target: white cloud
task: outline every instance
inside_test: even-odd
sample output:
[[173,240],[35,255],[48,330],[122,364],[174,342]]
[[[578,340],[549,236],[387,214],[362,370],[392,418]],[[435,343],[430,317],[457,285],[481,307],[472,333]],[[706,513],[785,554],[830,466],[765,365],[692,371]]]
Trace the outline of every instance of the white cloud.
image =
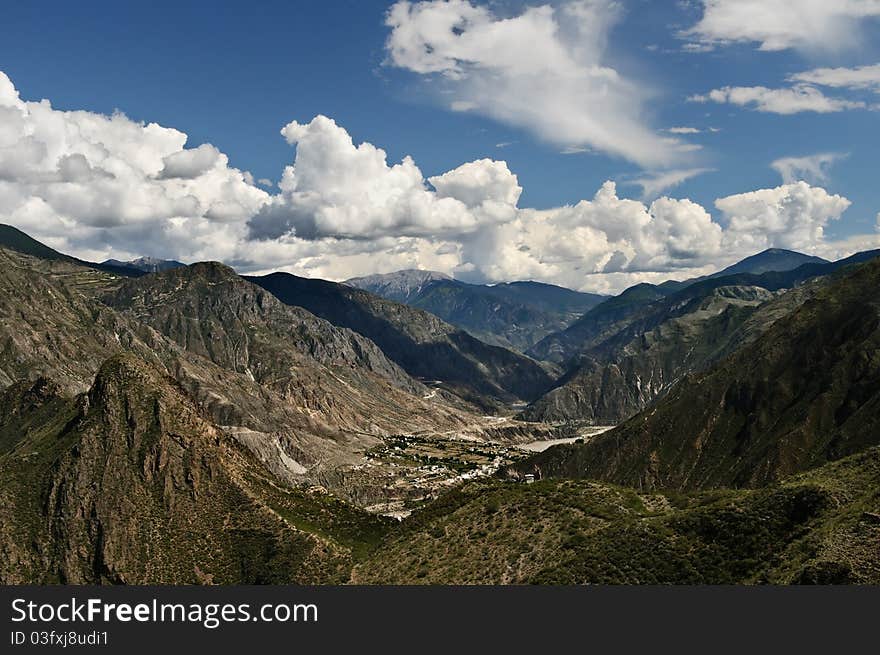
[[560,154],[567,155],[583,154],[591,151],[588,147],[580,146],[567,146],[560,150]]
[[754,252],[769,247],[804,249],[820,244],[824,239],[824,229],[829,221],[838,220],[851,203],[844,197],[830,194],[822,188],[809,186],[806,182],[800,181],[777,187],[728,196],[715,201],[715,206],[725,215],[727,222],[725,237],[726,246],[738,252]]
[[697,134],[702,133],[700,129],[694,127],[684,126],[673,127],[667,128],[667,132],[674,134]]
[[0,71],[0,216],[40,238],[54,239],[54,245],[81,253],[102,251],[124,256],[145,248],[175,256],[230,253],[223,246],[236,238],[242,222],[255,213],[270,196],[248,183],[246,173],[228,166],[226,157],[210,144],[186,150],[187,135],[177,130],[133,121],[120,113],[109,116],[83,111],[58,111],[47,101],[23,102],[8,77]]
[[701,0],[704,8],[702,17],[697,24],[682,33],[683,37],[696,39],[698,45],[712,45],[748,42],[759,44],[759,50],[775,51],[793,48],[812,50],[840,50],[857,48],[861,42],[863,22],[867,19],[880,16],[880,1],[870,0]]
[[870,250],[880,249],[880,234],[871,234],[857,235],[833,241],[823,241],[803,249],[803,251],[832,261],[844,258],[859,252]]
[[688,169],[666,171],[655,173],[632,179],[630,183],[642,187],[642,197],[648,199],[655,198],[663,192],[667,190],[675,187],[694,177],[715,170],[710,168],[694,168]]
[[780,114],[793,114],[803,112],[829,113],[852,109],[863,109],[867,107],[864,102],[828,97],[814,87],[806,85],[796,85],[789,88],[770,88],[762,86],[742,87],[728,86],[712,90],[708,94],[691,96],[689,100],[695,102],[704,102],[727,103],[750,108],[759,111]]
[[818,68],[791,75],[789,81],[813,84],[836,88],[843,88],[865,90],[880,92],[880,64],[875,64],[851,68],[842,67],[832,68]]
[[[210,144],[204,144],[194,148],[174,152],[163,158],[163,168],[159,173],[158,177],[164,179],[178,178],[191,179],[199,177],[219,164],[224,167],[228,164],[228,160],[217,148]],[[245,177],[250,176],[246,172]]]
[[609,288],[609,274],[620,280],[634,273],[667,271],[707,265],[720,254],[722,230],[702,207],[688,200],[658,199],[648,206],[642,202],[618,197],[615,183],[609,181],[604,184],[591,200],[583,200],[575,205],[546,210],[522,209],[515,219],[477,232],[462,243],[462,260],[465,277],[475,280],[496,281],[517,278],[544,280],[576,288],[587,286]]
[[830,152],[798,157],[785,157],[777,159],[771,162],[771,167],[779,173],[786,184],[802,180],[815,184],[827,182],[829,169],[834,163],[847,156],[846,153],[838,153]]
[[499,205],[499,211],[504,211],[508,208],[515,207],[522,192],[515,175],[510,172],[506,163],[487,159],[483,159],[461,165],[457,168],[442,175],[432,177],[428,180],[435,189],[438,198],[455,198],[471,208],[484,207],[488,205]]
[[[400,163],[389,166],[384,151],[369,143],[355,145],[347,131],[327,117],[318,116],[306,125],[293,121],[280,131],[288,142],[297,146],[295,163],[285,168],[279,187],[282,191],[250,221],[251,235],[256,238],[269,239],[290,235],[308,239],[328,237],[374,238],[391,234],[399,236],[420,236],[464,233],[475,230],[481,223],[508,219],[520,192],[515,178],[504,164],[485,160],[471,163],[431,180],[438,192],[430,191],[420,170],[409,156]],[[472,202],[479,193],[486,194],[481,203]]]
[[[649,203],[620,197],[614,182],[606,182],[591,199],[567,206],[541,210],[518,207],[522,187],[505,162],[481,159],[427,179],[411,158],[389,165],[384,151],[368,142],[356,145],[346,130],[322,115],[306,123],[290,122],[281,132],[297,150],[292,164],[284,169],[276,196],[252,186],[250,175],[230,166],[225,155],[209,144],[186,150],[186,134],[169,128],[134,122],[124,116],[57,111],[47,102],[22,102],[8,78],[0,76],[0,221],[15,225],[58,249],[93,260],[151,255],[189,261],[222,260],[246,272],[285,270],[302,275],[338,279],[403,268],[430,268],[481,281],[534,279],[587,290],[618,291],[632,283],[701,275],[768,246],[795,247],[814,252],[856,250],[856,239],[837,244],[825,241],[824,227],[843,213],[850,201],[802,182],[718,199],[716,206],[725,219],[717,222],[704,207],[689,200],[663,197]],[[668,186],[699,171],[689,169],[659,173],[638,183]]]
[[520,14],[504,17],[466,0],[430,1],[423,3],[397,2],[388,12],[386,23],[391,30],[386,46],[391,64],[427,77],[443,88],[453,110],[476,112],[501,122],[531,131],[542,139],[559,146],[588,147],[648,166],[668,166],[682,159],[682,151],[660,137],[648,127],[641,113],[647,94],[643,86],[623,76],[606,62],[606,41],[621,12],[619,3],[608,0],[573,0],[523,9]]

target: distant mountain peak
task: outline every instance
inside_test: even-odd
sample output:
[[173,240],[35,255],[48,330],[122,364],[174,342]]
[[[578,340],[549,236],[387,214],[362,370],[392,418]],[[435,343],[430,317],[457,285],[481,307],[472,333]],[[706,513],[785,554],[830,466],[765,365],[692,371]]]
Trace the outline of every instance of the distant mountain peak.
[[417,269],[405,269],[395,272],[352,278],[343,283],[349,286],[365,290],[395,301],[405,303],[429,284],[440,281],[453,281],[451,277],[441,272]]
[[816,256],[804,254],[796,251],[778,248],[770,248],[745,258],[734,264],[708,277],[718,277],[742,273],[760,274],[772,271],[783,272],[794,269],[804,264],[825,264],[829,261]]
[[346,280],[344,283],[350,286],[357,286],[361,283],[379,283],[383,282],[387,283],[398,282],[417,282],[424,283],[425,281],[442,280],[450,280],[454,278],[441,272],[421,269],[403,269],[395,272],[357,277]]
[[152,273],[182,267],[187,265],[175,260],[166,260],[148,256],[144,256],[128,261],[122,261],[114,259],[108,259],[101,263],[104,265],[133,269],[148,273]]

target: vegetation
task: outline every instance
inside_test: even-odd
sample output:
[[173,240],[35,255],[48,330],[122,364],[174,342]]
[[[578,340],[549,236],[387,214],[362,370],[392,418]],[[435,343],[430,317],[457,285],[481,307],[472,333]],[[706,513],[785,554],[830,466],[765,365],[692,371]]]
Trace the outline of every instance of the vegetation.
[[[0,581],[7,583],[618,583],[880,583],[880,298],[880,262],[809,263],[784,273],[745,273],[669,286],[636,288],[589,314],[600,335],[590,348],[592,368],[569,377],[607,393],[644,379],[648,368],[675,376],[690,355],[710,367],[673,386],[658,403],[617,429],[528,457],[521,464],[506,445],[576,431],[471,414],[441,386],[490,405],[534,393],[550,375],[531,359],[485,344],[427,314],[341,285],[281,276],[272,293],[211,262],[130,279],[57,254],[12,229],[0,231],[0,295]],[[406,373],[416,364],[431,373],[457,371],[459,380],[423,385]],[[769,291],[836,266],[845,270],[768,299]],[[400,515],[419,507],[402,522],[367,512],[362,507]],[[614,366],[634,376],[617,384],[607,374]],[[331,318],[327,321],[299,307],[299,302]],[[501,465],[508,478],[486,479]],[[523,485],[529,471],[539,480]]]
[[810,583],[880,583],[880,521],[872,517],[880,507],[880,449],[872,449],[762,490],[718,490],[693,494],[639,494],[633,490],[584,480],[543,480],[530,485],[499,481],[476,483],[457,490],[413,514],[368,561],[357,566],[354,579],[360,582],[411,583],[654,584]]

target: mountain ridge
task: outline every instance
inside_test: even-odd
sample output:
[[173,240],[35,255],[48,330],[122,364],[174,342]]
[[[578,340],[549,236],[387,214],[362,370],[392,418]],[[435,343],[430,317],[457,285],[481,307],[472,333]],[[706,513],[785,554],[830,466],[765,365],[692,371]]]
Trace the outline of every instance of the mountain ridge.
[[880,260],[875,259],[840,271],[795,309],[779,319],[757,339],[730,354],[705,372],[688,375],[658,402],[616,428],[581,446],[556,446],[522,464],[547,475],[586,475],[643,489],[700,489],[718,486],[753,487],[772,483],[780,477],[814,467],[877,443],[880,394],[880,297]]
[[173,260],[166,260],[147,256],[143,256],[129,261],[122,261],[114,259],[108,259],[101,263],[102,265],[123,268],[129,268],[148,273],[160,272],[172,268],[176,268],[186,266],[186,264]]
[[550,385],[551,377],[541,365],[525,356],[483,342],[427,312],[385,299],[360,289],[332,282],[298,277],[287,273],[278,272],[266,276],[245,278],[266,289],[285,303],[302,307],[336,325],[354,330],[378,344],[382,350],[412,376],[425,380],[446,383],[448,389],[468,401],[488,409],[499,402],[504,404],[533,399]]
[[436,272],[409,270],[348,280],[345,284],[427,311],[475,336],[484,342],[523,352],[543,336],[564,327],[582,313],[602,300],[604,296],[579,292],[546,283],[523,281],[485,285],[466,283]]

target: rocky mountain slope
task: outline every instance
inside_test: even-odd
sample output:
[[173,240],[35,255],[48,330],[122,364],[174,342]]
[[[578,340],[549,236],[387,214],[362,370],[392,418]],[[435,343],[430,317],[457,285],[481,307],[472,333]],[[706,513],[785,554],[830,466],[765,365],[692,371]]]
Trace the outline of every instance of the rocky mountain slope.
[[784,249],[771,248],[747,257],[732,265],[712,274],[682,281],[667,281],[658,286],[664,289],[671,290],[679,290],[691,284],[712,278],[723,277],[747,273],[759,275],[770,272],[787,272],[808,264],[815,265],[821,265],[831,263],[822,258]]
[[[568,373],[558,381],[558,386],[533,403],[522,414],[527,420],[546,421],[584,420],[598,424],[615,424],[637,413],[663,394],[677,381],[690,372],[704,368],[744,337],[741,327],[758,307],[774,298],[774,294],[760,287],[742,286],[726,286],[713,289],[705,296],[693,298],[684,305],[648,321],[635,321],[616,334],[581,354]],[[764,328],[765,324],[756,324],[756,329]]]
[[555,422],[573,420],[615,424],[631,416],[663,395],[686,374],[703,370],[720,358],[756,338],[780,317],[792,311],[812,293],[809,280],[829,275],[840,269],[874,257],[877,252],[866,252],[835,263],[809,263],[788,271],[757,274],[743,273],[695,281],[678,290],[663,286],[639,285],[591,310],[568,330],[541,343],[550,349],[544,353],[551,358],[567,357],[565,374],[559,378],[553,389],[532,404],[523,414],[525,419]]
[[275,273],[266,276],[245,278],[270,292],[285,303],[303,308],[335,325],[353,330],[373,341],[392,360],[411,375],[440,386],[469,401],[485,408],[534,399],[550,387],[552,378],[546,369],[529,358],[499,347],[488,345],[426,312],[384,299],[359,289],[326,281],[302,278],[285,273]]
[[435,282],[453,280],[450,276],[439,272],[416,269],[408,269],[385,274],[377,274],[348,279],[343,284],[364,290],[387,299],[406,304],[410,304],[427,286]]
[[117,275],[128,276],[136,276],[143,275],[144,271],[129,266],[119,266],[109,262],[95,263],[82,260],[61,253],[32,238],[23,232],[12,226],[0,223],[0,247],[12,251],[46,260],[65,262],[83,266]]
[[[171,378],[131,354],[119,354],[105,362],[88,392],[70,400],[58,396],[59,389],[44,379],[13,386],[0,396],[3,413],[0,448],[0,579],[4,583],[291,583],[337,582],[347,580],[353,552],[361,552],[384,522],[341,504],[278,485],[251,453],[213,424]],[[303,527],[319,516],[321,529]],[[355,523],[357,536],[352,539],[351,523]]]
[[646,489],[701,489],[719,486],[751,487],[769,484],[783,477],[843,457],[880,442],[880,284],[880,261],[875,260],[844,270],[818,286],[814,293],[793,311],[778,319],[767,331],[705,372],[687,376],[655,405],[586,444],[551,448],[522,466],[545,476],[585,476]]
[[723,277],[743,273],[761,274],[768,272],[783,272],[795,269],[805,264],[828,264],[828,260],[819,257],[807,255],[794,251],[776,248],[771,248],[748,257],[708,277]]
[[[587,313],[590,328],[567,360],[571,368],[556,390],[598,388],[610,402],[583,402],[595,416],[608,407],[649,407],[616,429],[602,434],[472,413],[470,402],[493,408],[541,395],[552,375],[532,359],[484,343],[426,312],[343,285],[277,274],[249,282],[221,264],[209,262],[145,275],[117,272],[65,256],[14,230],[0,230],[0,583],[194,583],[880,583],[880,295],[880,262],[869,252],[834,264],[808,263],[796,269],[710,278],[681,287],[641,285]],[[533,455],[513,445],[558,436],[581,440]],[[526,472],[543,479],[520,485]]]
[[0,248],[0,387],[42,376],[53,378],[68,395],[88,389],[103,360],[119,352],[130,352],[161,368],[176,379],[220,427],[251,449],[275,475],[289,482],[308,480],[329,484],[339,479],[335,469],[359,463],[365,450],[380,445],[384,436],[406,432],[446,431],[474,423],[476,417],[448,405],[441,396],[430,397],[430,391],[402,371],[372,343],[354,332],[336,327],[300,309],[288,307],[263,290],[240,279],[225,266],[206,264],[133,279],[121,278],[65,261],[40,259]]
[[519,351],[524,351],[549,334],[564,328],[589,309],[605,298],[596,294],[581,293],[553,285],[534,282],[517,282],[493,285],[470,284],[451,279],[442,274],[425,271],[402,271],[395,273],[350,279],[346,284],[429,312],[488,343]]

